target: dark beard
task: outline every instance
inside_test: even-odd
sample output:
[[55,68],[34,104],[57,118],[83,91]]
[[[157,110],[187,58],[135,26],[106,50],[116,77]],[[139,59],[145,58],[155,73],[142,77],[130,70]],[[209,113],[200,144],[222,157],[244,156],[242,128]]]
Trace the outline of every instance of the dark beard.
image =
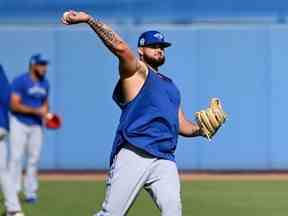
[[165,63],[165,56],[163,56],[163,58],[159,60],[156,60],[156,59],[145,56],[143,56],[143,60],[150,66],[155,69],[157,69],[157,68]]
[[46,75],[42,75],[39,71],[35,69],[34,73],[37,79],[41,81],[42,80],[44,80],[45,76]]

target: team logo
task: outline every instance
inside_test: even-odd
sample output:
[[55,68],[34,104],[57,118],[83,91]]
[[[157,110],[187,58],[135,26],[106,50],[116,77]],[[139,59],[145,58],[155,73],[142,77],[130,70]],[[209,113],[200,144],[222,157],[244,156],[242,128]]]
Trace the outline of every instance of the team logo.
[[164,37],[161,33],[157,33],[153,35],[155,37],[159,39],[159,40],[163,40],[164,38]]
[[47,95],[47,90],[38,86],[34,86],[28,90],[28,94],[33,95]]
[[140,46],[144,46],[145,44],[145,39],[143,38],[141,39],[140,40]]

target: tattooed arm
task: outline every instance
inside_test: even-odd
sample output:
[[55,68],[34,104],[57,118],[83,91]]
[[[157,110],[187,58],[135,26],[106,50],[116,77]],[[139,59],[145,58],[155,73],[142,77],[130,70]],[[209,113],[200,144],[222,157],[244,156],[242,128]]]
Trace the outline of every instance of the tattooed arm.
[[103,42],[108,49],[115,55],[118,57],[120,63],[119,64],[120,78],[128,78],[132,76],[137,72],[142,71],[146,72],[146,66],[138,60],[131,50],[126,42],[106,24],[100,21],[95,19],[89,15],[83,12],[70,11],[63,14],[62,22],[67,25],[81,23],[86,23],[90,26]]

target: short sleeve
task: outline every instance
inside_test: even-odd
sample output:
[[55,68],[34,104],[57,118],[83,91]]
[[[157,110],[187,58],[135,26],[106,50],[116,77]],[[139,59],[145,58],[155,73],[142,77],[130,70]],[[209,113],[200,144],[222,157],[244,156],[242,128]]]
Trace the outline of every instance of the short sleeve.
[[21,79],[17,78],[13,80],[11,86],[11,93],[18,94],[16,95],[22,96],[23,92],[23,82],[21,82]]

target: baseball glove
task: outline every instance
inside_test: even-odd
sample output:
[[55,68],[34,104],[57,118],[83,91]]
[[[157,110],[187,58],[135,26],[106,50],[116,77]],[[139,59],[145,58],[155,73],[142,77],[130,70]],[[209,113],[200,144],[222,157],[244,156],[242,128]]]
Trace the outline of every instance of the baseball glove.
[[48,113],[45,120],[46,121],[45,124],[46,128],[49,129],[57,129],[61,128],[62,124],[62,120],[61,120],[60,116],[56,115],[58,114],[52,113]]
[[196,119],[197,122],[200,128],[200,134],[208,138],[208,140],[212,140],[210,139],[215,135],[219,128],[223,125],[227,118],[227,114],[224,112],[219,99],[217,98],[212,98],[210,105],[207,109],[203,110],[199,110],[201,111],[195,113]]

